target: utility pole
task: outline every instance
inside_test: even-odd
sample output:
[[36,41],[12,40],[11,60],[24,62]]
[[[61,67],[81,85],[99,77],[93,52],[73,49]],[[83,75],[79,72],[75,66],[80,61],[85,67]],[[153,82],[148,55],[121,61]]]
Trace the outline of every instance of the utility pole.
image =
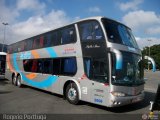
[[2,23],[4,26],[4,38],[2,42],[2,53],[4,50],[4,44],[5,38],[6,26],[10,24],[7,23]]

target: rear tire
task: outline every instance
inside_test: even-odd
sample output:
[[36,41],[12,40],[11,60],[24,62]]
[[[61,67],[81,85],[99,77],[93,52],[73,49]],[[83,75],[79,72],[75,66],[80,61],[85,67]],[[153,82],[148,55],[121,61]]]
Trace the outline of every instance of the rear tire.
[[17,79],[15,75],[14,75],[12,79],[12,84],[16,86],[17,84]]
[[17,85],[18,87],[22,87],[21,78],[21,76],[19,74],[17,77]]
[[67,86],[65,96],[66,94],[66,98],[68,101],[69,102],[72,104],[76,104],[75,105],[79,103],[79,95],[77,87],[75,83],[71,83]]

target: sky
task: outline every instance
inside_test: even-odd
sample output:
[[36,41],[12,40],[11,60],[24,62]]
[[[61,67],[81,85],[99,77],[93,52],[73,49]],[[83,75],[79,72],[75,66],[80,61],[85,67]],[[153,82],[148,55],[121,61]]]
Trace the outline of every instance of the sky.
[[[36,35],[70,23],[84,18],[95,16],[104,16],[113,19],[122,23],[130,27],[131,28],[140,48],[147,46],[151,46],[155,44],[160,44],[160,0],[0,0],[0,43],[10,44],[27,38]],[[1,23],[7,23],[10,25],[4,25]],[[5,42],[4,39],[4,28],[5,30]]]

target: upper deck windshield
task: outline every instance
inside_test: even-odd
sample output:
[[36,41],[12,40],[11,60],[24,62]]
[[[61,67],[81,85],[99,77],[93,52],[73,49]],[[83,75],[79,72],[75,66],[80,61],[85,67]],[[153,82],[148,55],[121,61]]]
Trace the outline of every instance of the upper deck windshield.
[[107,19],[103,18],[102,21],[105,28],[108,39],[108,41],[113,43],[122,44],[130,47],[137,48],[138,48],[138,46],[134,37],[131,31],[132,30],[127,27],[119,23],[112,20]]

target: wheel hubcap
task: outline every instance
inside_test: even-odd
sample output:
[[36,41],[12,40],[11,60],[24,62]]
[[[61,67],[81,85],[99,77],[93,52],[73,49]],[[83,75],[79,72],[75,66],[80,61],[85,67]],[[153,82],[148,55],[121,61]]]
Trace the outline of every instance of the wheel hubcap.
[[75,89],[74,88],[70,88],[68,92],[68,96],[70,100],[75,100],[77,95],[77,93]]

